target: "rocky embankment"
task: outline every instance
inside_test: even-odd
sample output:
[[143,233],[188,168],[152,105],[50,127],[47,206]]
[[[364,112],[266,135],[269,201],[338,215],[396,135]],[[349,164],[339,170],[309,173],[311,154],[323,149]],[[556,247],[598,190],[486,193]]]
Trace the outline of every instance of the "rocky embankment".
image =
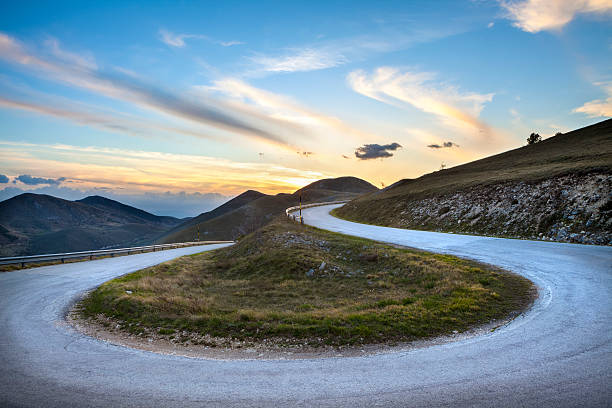
[[448,195],[412,201],[403,201],[396,209],[398,216],[392,223],[395,227],[462,233],[602,245],[612,245],[612,174],[589,174],[587,175],[570,175],[548,179],[537,183],[513,182],[478,187]]

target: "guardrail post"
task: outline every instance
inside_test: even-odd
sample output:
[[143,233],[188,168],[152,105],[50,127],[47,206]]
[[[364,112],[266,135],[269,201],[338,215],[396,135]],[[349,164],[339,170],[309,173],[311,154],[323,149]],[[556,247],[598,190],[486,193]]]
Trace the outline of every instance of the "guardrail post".
[[25,262],[21,262],[21,268],[24,268],[25,266]]
[[61,258],[61,263],[64,263],[64,258]]

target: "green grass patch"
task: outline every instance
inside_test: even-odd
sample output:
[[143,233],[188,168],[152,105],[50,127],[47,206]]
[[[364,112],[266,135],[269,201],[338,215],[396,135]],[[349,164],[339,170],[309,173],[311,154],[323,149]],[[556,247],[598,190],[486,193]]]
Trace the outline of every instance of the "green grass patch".
[[198,334],[256,342],[271,338],[284,344],[339,345],[407,341],[465,330],[473,326],[504,317],[528,306],[532,298],[532,284],[524,278],[479,264],[450,256],[397,248],[367,240],[320,230],[280,219],[242,239],[234,246],[177,259],[112,280],[100,286],[81,302],[80,311],[86,318],[102,314],[121,322],[123,329],[140,334],[145,328],[169,336],[185,331]]

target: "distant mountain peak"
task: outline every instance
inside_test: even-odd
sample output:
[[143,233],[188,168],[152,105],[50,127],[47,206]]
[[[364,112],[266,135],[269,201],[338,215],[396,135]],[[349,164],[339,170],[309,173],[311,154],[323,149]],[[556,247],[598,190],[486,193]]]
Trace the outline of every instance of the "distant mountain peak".
[[316,181],[296,191],[294,194],[298,194],[318,189],[323,190],[327,190],[350,193],[357,193],[361,194],[373,192],[378,190],[378,188],[365,180],[351,176],[343,176],[341,177],[324,179]]

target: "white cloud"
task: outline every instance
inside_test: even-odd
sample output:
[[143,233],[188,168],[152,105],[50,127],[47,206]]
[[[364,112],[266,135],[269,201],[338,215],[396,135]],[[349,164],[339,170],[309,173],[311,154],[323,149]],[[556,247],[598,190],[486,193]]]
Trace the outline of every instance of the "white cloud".
[[284,55],[275,57],[260,55],[249,58],[258,66],[258,69],[268,72],[289,72],[310,71],[324,69],[342,65],[348,62],[347,58],[340,53],[331,50],[327,50],[308,48],[302,49],[294,49]]
[[427,72],[400,72],[397,68],[387,67],[380,67],[370,75],[360,70],[351,72],[347,78],[348,82],[352,89],[361,94],[385,103],[402,108],[409,105],[422,111],[438,116],[448,124],[465,129],[488,131],[489,127],[477,118],[486,103],[491,101],[494,95],[493,93],[485,94],[460,92],[456,87],[445,85],[435,81],[435,75]]
[[159,29],[160,40],[166,44],[173,47],[182,48],[186,46],[185,39],[201,39],[221,46],[228,47],[236,45],[241,45],[245,42],[237,41],[221,41],[215,40],[207,36],[198,34],[176,34],[164,29]]
[[185,39],[192,38],[197,38],[197,36],[189,34],[175,34],[161,28],[159,32],[161,41],[168,45],[173,47],[177,47],[181,48],[185,46]]
[[506,1],[501,0],[500,4],[508,13],[508,17],[514,21],[513,25],[527,32],[534,33],[545,30],[558,30],[571,21],[577,14],[588,13],[608,13],[612,11],[612,2],[609,0],[540,0]]
[[225,47],[228,47],[236,45],[241,45],[245,44],[245,42],[239,41],[218,41],[217,43]]
[[607,95],[607,99],[599,99],[587,102],[583,105],[573,110],[573,112],[583,113],[592,118],[599,117],[612,117],[612,81],[607,83],[596,83],[595,85],[601,86],[605,91]]
[[490,22],[489,24],[488,22],[487,28],[492,28],[494,26],[494,22]]
[[372,35],[361,35],[350,37],[317,41],[299,46],[289,47],[272,54],[263,54],[259,53],[247,58],[255,66],[246,72],[246,76],[255,76],[263,74],[302,72],[326,69],[341,66],[351,62],[364,60],[372,55],[390,52],[408,48],[414,45],[432,41],[462,32],[463,28],[452,23],[442,27],[419,26],[419,24],[412,24],[406,25],[403,20],[396,28],[390,25],[383,30],[382,34]]

